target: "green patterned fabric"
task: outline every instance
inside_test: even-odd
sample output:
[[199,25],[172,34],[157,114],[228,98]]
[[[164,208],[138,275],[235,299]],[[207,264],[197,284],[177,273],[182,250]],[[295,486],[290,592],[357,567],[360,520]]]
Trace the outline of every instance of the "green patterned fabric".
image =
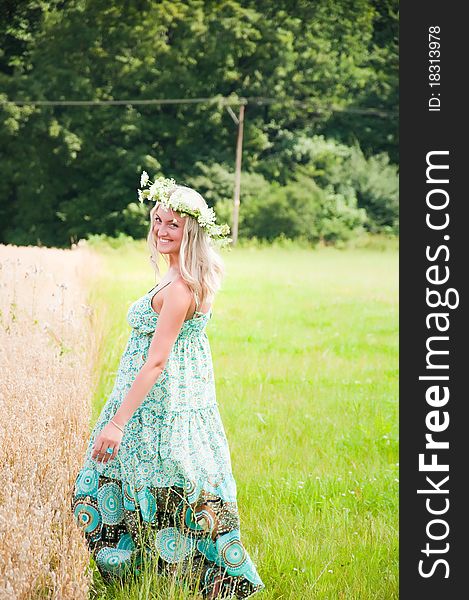
[[175,342],[163,372],[142,403],[127,423],[117,457],[105,464],[91,458],[93,443],[103,428],[115,414],[146,358],[159,315],[152,309],[151,300],[156,292],[152,290],[130,305],[126,318],[132,330],[120,361],[113,389],[92,431],[82,468],[76,476],[72,501],[72,510],[85,535],[100,572],[106,577],[137,571],[144,556],[154,557],[158,572],[172,572],[176,565],[179,577],[197,576],[203,597],[213,597],[221,593],[244,599],[264,587],[253,563],[240,540],[236,485],[232,472],[229,450],[217,403],[212,359],[209,341],[205,329],[213,314],[196,311],[191,319],[185,321]]

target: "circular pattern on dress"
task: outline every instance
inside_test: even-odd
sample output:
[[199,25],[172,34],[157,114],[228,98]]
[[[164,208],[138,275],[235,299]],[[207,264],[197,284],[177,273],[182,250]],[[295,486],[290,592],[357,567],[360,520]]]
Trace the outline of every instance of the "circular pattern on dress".
[[235,539],[230,541],[222,548],[221,553],[222,558],[228,568],[235,570],[240,568],[246,562],[247,556],[243,546],[240,541]]
[[220,564],[218,551],[215,545],[210,537],[204,537],[197,542],[197,549],[210,561]]
[[[159,381],[159,383],[166,383],[169,378],[166,368],[163,372]],[[168,394],[168,389],[165,385],[161,385],[161,389],[160,387],[161,393],[163,398],[166,398]]]
[[135,506],[135,501],[133,492],[131,486],[129,482],[124,482],[122,487],[123,489],[123,494],[124,508],[127,510],[134,511],[136,507]]
[[146,460],[140,460],[137,464],[137,471],[138,481],[146,484],[147,482],[150,483],[152,476],[154,472],[154,466],[152,461]]
[[186,536],[180,534],[176,528],[171,527],[159,530],[155,538],[155,545],[161,557],[167,562],[172,563],[176,563],[182,560],[190,554],[194,549],[196,545],[195,542]]
[[196,487],[195,482],[189,479],[185,479],[184,486],[185,492],[189,498],[190,497],[194,494]]
[[[161,448],[159,451],[159,453],[161,460],[161,465],[163,473],[169,478],[173,477],[177,472],[177,465],[173,462],[172,458],[167,456],[169,453],[166,449],[166,451]],[[180,481],[180,487],[184,487],[184,479],[181,477],[179,477]]]
[[90,468],[84,468],[81,472],[77,478],[75,492],[76,494],[89,495],[96,497],[96,494],[98,490],[98,473],[94,469]]
[[136,494],[140,491],[145,487],[145,483],[141,478],[137,478],[134,483],[134,489]]
[[204,578],[204,587],[208,587],[210,584],[214,583],[216,576],[219,572],[218,570],[212,567],[209,567],[206,571]]
[[128,433],[136,433],[140,430],[140,426],[138,422],[135,418],[131,418],[127,424],[124,430]]
[[175,516],[176,522],[181,530],[187,535],[200,537],[204,532],[201,526],[194,519],[194,512],[191,506],[187,506],[187,504],[184,500],[181,501],[176,510]]
[[131,535],[132,534],[127,533],[122,535],[118,542],[117,547],[118,549],[127,550],[134,550],[136,546]]
[[136,354],[131,356],[131,367],[138,369],[142,366],[142,362],[146,361],[145,360],[142,354],[136,353]]
[[146,445],[150,444],[154,444],[155,440],[155,428],[150,426],[142,426],[138,436],[142,442]]
[[98,532],[98,527],[100,533],[100,527],[102,520],[99,511],[92,505],[81,502],[76,502],[74,508],[74,515],[78,523],[88,535],[95,536]]
[[142,407],[140,410],[140,419],[142,424],[144,425],[151,426],[155,426],[157,417],[156,416],[155,412],[151,409],[147,407]]
[[123,519],[124,514],[123,511],[123,502],[120,487],[115,483],[106,483],[99,488],[97,496],[98,506],[102,516],[103,523],[113,525],[120,523]]
[[197,522],[194,518],[195,517],[193,509],[190,507],[185,508],[184,523],[189,529],[195,530],[193,531],[198,531],[202,530],[202,528]]
[[168,487],[171,485],[170,484],[167,478],[164,474],[158,473],[153,477],[153,485],[157,487]]
[[156,451],[155,446],[152,446],[150,442],[142,442],[137,450],[137,455],[140,461],[153,461],[156,457]]
[[131,551],[126,549],[117,549],[109,547],[104,547],[96,554],[96,561],[103,570],[113,573],[120,573],[128,567],[130,563]]
[[153,521],[155,517],[156,513],[156,502],[155,498],[147,487],[138,494],[138,500],[140,508],[141,513],[144,521],[149,522]]
[[216,521],[216,517],[214,512],[207,508],[196,512],[196,520],[200,527],[205,531],[210,533],[214,530]]

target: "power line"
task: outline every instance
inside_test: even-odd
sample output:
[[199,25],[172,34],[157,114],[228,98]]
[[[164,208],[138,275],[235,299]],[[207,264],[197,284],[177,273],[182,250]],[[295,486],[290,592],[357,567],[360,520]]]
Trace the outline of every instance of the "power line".
[[120,105],[126,106],[137,105],[191,104],[213,104],[225,106],[254,104],[261,105],[276,104],[293,105],[308,109],[312,109],[318,113],[328,112],[358,114],[388,118],[397,117],[397,113],[375,108],[343,107],[335,105],[320,105],[312,98],[302,100],[290,98],[283,99],[264,97],[243,97],[235,98],[217,96],[213,97],[187,98],[141,99],[117,100],[0,100],[0,105],[31,106],[87,106],[94,107]]

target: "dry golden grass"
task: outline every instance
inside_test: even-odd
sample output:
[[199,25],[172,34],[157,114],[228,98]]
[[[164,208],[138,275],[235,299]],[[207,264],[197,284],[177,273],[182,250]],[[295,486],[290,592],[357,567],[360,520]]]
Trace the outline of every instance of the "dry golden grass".
[[94,359],[100,339],[99,327],[91,307],[86,304],[86,279],[100,268],[99,258],[83,247],[68,250],[0,245],[0,559],[0,598],[51,598],[63,600],[87,598],[91,577],[88,552],[82,533],[77,527],[70,509],[70,500],[74,478],[81,464],[89,434],[90,405],[95,379],[93,369]]

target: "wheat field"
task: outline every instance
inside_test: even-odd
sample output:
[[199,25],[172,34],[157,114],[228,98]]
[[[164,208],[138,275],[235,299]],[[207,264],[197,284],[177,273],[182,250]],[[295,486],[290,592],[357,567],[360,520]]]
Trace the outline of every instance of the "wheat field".
[[95,377],[93,369],[99,334],[93,308],[86,303],[86,277],[99,271],[99,258],[82,247],[68,250],[0,245],[0,373],[0,474],[0,597],[7,599],[51,598],[62,600],[87,598],[91,579],[88,552],[70,511],[69,504],[73,475],[80,466],[86,442]]

